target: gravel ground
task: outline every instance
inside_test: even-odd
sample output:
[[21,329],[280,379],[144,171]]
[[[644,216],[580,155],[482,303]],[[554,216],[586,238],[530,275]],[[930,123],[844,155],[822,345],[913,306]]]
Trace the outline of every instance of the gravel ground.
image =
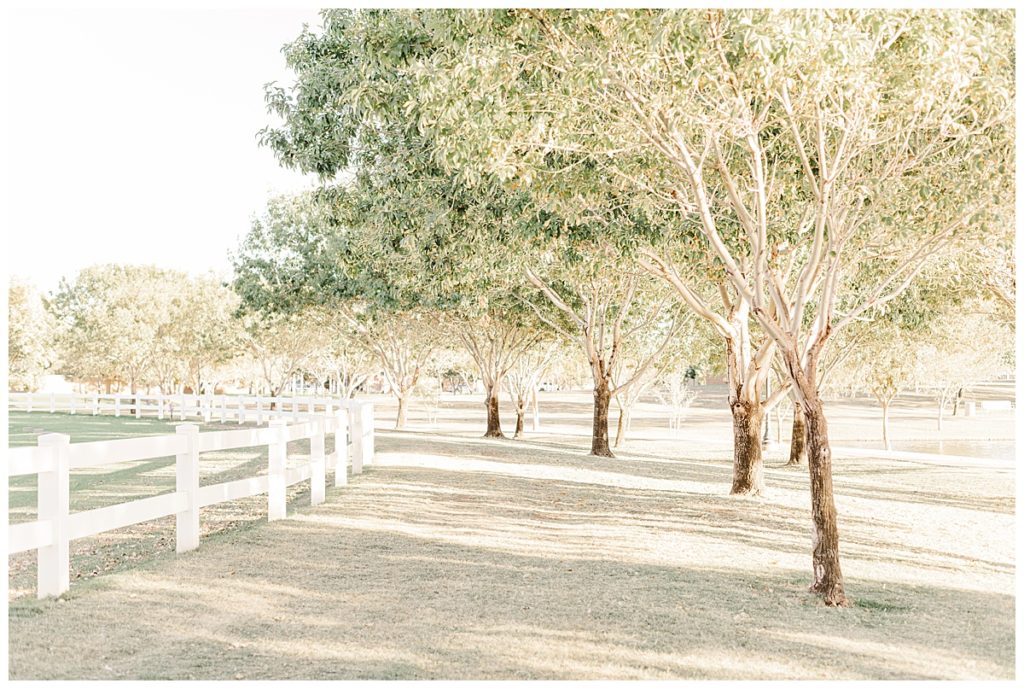
[[285,522],[246,521],[208,536],[197,551],[180,556],[161,550],[127,568],[73,583],[70,593],[55,602],[19,597],[10,604],[10,678],[130,679],[419,679],[860,678],[1009,679],[1014,677],[1014,471],[837,456],[836,485],[847,588],[856,605],[843,611],[824,608],[805,590],[809,582],[809,504],[804,471],[780,468],[781,454],[770,455],[766,499],[728,498],[729,455],[717,449],[681,451],[671,440],[635,441],[614,460],[587,457],[584,437],[551,434],[520,441],[482,440],[476,432],[380,432],[377,464],[342,489],[329,488],[327,503],[311,509],[301,495],[294,496]]

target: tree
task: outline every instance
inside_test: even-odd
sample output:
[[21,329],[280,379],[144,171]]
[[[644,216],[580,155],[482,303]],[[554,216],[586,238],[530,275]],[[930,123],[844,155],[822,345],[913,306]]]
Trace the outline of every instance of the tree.
[[166,319],[157,329],[156,338],[159,344],[153,358],[153,369],[160,368],[160,362],[169,362],[175,365],[177,376],[197,394],[209,387],[208,377],[214,368],[227,361],[239,351],[241,333],[233,315],[238,305],[238,298],[233,291],[211,276],[183,280],[174,289]]
[[883,320],[865,325],[871,331],[848,361],[844,373],[845,377],[859,382],[859,386],[864,388],[877,400],[882,412],[882,440],[886,450],[892,450],[889,431],[889,408],[895,397],[909,385],[923,378],[919,347],[920,333],[905,329],[890,320]]
[[30,283],[12,278],[9,284],[8,301],[9,316],[8,341],[9,386],[15,390],[31,390],[35,388],[38,378],[56,365],[55,332],[55,322],[52,315],[47,309],[44,299]]
[[[503,438],[499,412],[499,398],[501,386],[512,369],[529,350],[536,346],[543,333],[520,318],[510,317],[511,309],[501,313],[495,309],[474,319],[455,324],[454,331],[478,367],[485,390],[485,398],[487,410],[487,426],[484,437]],[[521,436],[521,428],[517,422],[517,437]]]
[[497,187],[471,191],[437,166],[423,137],[398,105],[406,95],[407,83],[388,68],[389,62],[419,49],[409,44],[393,54],[382,55],[364,33],[363,18],[371,15],[386,23],[388,16],[337,11],[326,13],[322,35],[306,31],[284,50],[297,81],[290,89],[268,86],[268,107],[284,124],[263,131],[263,140],[286,166],[317,174],[326,182],[342,171],[350,173],[345,181],[326,187],[314,200],[325,213],[305,213],[296,225],[320,224],[318,230],[292,232],[287,218],[261,237],[250,240],[242,258],[246,283],[265,293],[268,278],[288,274],[289,300],[310,303],[332,298],[357,298],[366,302],[370,310],[395,313],[432,311],[444,314],[450,330],[473,357],[485,386],[486,437],[500,437],[499,392],[504,376],[520,354],[534,343],[536,327],[509,296],[522,279],[509,268],[508,254],[488,250],[516,209],[514,200]]
[[317,352],[323,348],[325,337],[316,312],[304,312],[270,315],[247,314],[241,317],[243,325],[242,340],[243,345],[256,364],[261,386],[272,397],[280,396],[290,381],[312,361]]
[[959,391],[974,383],[981,382],[1009,368],[1008,360],[1013,347],[1013,334],[993,312],[1001,305],[974,301],[966,304],[963,311],[948,309],[932,321],[923,335],[918,355],[924,369],[923,382],[934,391],[937,404],[937,430],[941,433],[945,409]]
[[509,371],[507,377],[509,394],[515,407],[517,416],[514,438],[519,439],[524,436],[525,418],[528,405],[532,401],[534,406],[533,431],[539,430],[539,418],[537,398],[538,387],[549,371],[557,349],[561,344],[557,341],[546,343],[535,343],[532,348],[524,352]]
[[[986,228],[1008,225],[1013,158],[1012,14],[1005,12],[536,11],[401,12],[325,15],[326,36],[346,35],[342,49],[310,62],[322,85],[334,78],[348,94],[339,102],[314,89],[288,116],[310,119],[309,101],[328,112],[318,126],[362,108],[375,114],[407,112],[401,131],[414,131],[434,161],[468,186],[501,180],[509,193],[527,191],[530,203],[578,228],[579,245],[632,250],[697,313],[712,322],[723,336],[730,361],[739,492],[756,491],[758,463],[751,428],[760,429],[760,389],[776,350],[804,414],[815,534],[812,554],[813,588],[829,605],[845,605],[827,423],[819,392],[819,366],[835,333],[900,296],[930,262],[957,243],[970,246]],[[395,89],[365,88],[367,72]],[[789,393],[783,386],[769,403]]]
[[[572,265],[566,261],[549,265],[544,278],[530,268],[526,268],[526,276],[548,302],[546,310],[530,301],[540,319],[566,338],[579,343],[589,363],[594,385],[594,406],[591,455],[613,457],[609,442],[609,407],[611,400],[641,382],[651,364],[659,358],[684,322],[670,309],[664,308],[665,300],[640,273],[621,266],[613,271],[603,271],[590,259],[580,256]],[[620,362],[631,353],[637,355],[627,373]],[[638,347],[638,343],[653,340],[658,343],[644,351]],[[622,376],[616,381],[616,372]],[[658,335],[650,337],[652,330]]]
[[438,335],[439,325],[435,314],[418,312],[392,313],[343,308],[341,312],[345,315],[355,335],[367,349],[373,353],[382,367],[391,392],[396,398],[398,403],[395,430],[403,429],[406,425],[408,405],[424,370],[428,365],[438,345]]
[[98,265],[83,269],[73,281],[62,280],[53,301],[53,308],[59,324],[59,345],[64,363],[61,369],[77,379],[124,382],[134,394],[139,385],[154,381],[152,365],[160,353],[157,347],[160,331],[168,322],[174,295],[188,279],[185,274],[149,266]]
[[[827,424],[819,393],[818,366],[832,336],[862,316],[898,297],[933,258],[954,242],[967,242],[988,226],[1005,225],[1012,168],[1013,63],[1011,14],[1003,12],[574,12],[525,10],[474,14],[420,22],[426,34],[458,35],[446,62],[435,55],[412,71],[420,80],[420,97],[441,105],[423,107],[422,126],[446,134],[442,153],[451,166],[494,171],[509,180],[532,181],[588,162],[615,185],[625,185],[654,214],[675,206],[678,227],[696,232],[732,294],[723,300],[754,320],[779,353],[804,413],[815,531],[812,588],[830,605],[847,605],[841,572]],[[665,248],[652,244],[639,250],[666,279],[674,278]],[[684,301],[707,318],[712,314],[684,273],[676,287]],[[574,153],[552,171],[552,153]],[[753,366],[758,377],[772,356],[766,355]]]

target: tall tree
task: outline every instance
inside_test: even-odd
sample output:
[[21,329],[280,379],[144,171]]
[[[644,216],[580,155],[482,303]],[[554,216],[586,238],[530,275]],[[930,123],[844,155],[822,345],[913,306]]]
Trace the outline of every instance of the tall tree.
[[[437,133],[444,159],[454,168],[484,169],[521,183],[589,166],[601,170],[606,184],[635,194],[637,204],[657,212],[675,210],[677,227],[694,230],[730,293],[726,300],[751,317],[777,350],[804,413],[812,497],[814,590],[830,605],[848,605],[843,585],[827,423],[818,388],[818,365],[833,334],[895,298],[951,243],[968,242],[989,226],[1005,226],[1013,161],[1013,92],[1012,15],[1006,12],[524,11],[428,16],[423,32],[457,37],[445,60],[435,55],[411,70],[420,80],[419,96],[440,106],[421,106],[423,127]],[[654,243],[638,249],[669,280],[671,250]],[[684,283],[679,296],[705,318],[697,286]],[[574,153],[553,171],[551,153]],[[770,355],[753,366],[766,369]],[[850,280],[867,272],[875,279]]]

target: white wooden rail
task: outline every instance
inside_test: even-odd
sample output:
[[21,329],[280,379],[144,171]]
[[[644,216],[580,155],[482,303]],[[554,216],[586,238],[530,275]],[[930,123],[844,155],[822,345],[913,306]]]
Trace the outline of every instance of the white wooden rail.
[[311,414],[320,413],[331,416],[336,409],[347,406],[353,401],[336,397],[314,396],[271,397],[247,395],[178,394],[174,395],[137,393],[91,394],[41,392],[8,392],[8,408],[13,411],[83,414],[112,414],[119,417],[123,415],[184,420],[191,418],[201,419],[207,423],[215,421],[244,423],[248,421],[262,424],[272,419],[291,419],[297,421]]
[[[373,461],[373,407],[371,402],[349,402],[327,414],[318,414],[309,406],[301,423],[291,424],[284,418],[270,419],[268,427],[200,433],[198,426],[189,422],[176,426],[176,434],[72,444],[67,434],[41,434],[37,446],[8,449],[8,476],[38,474],[38,520],[8,526],[8,555],[36,549],[38,562],[37,597],[58,596],[68,590],[70,574],[69,541],[171,515],[176,515],[176,551],[185,552],[199,547],[200,508],[230,500],[267,493],[269,521],[286,517],[286,487],[309,479],[312,505],[325,502],[327,470],[333,470],[335,486],[346,485],[349,465],[355,475]],[[169,456],[176,457],[176,486],[173,492],[82,512],[70,513],[70,470]],[[268,445],[268,473],[213,485],[199,486],[201,452]],[[309,438],[310,460],[292,469],[287,469],[287,442]],[[334,434],[335,452],[325,454],[325,435]]]

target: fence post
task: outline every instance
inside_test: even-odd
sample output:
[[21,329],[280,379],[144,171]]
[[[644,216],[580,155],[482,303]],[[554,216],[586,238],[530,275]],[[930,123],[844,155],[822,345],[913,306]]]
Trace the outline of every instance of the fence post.
[[[374,427],[373,406],[372,402],[352,402],[351,430],[353,446],[353,473],[362,473],[362,468],[373,465],[374,451]],[[358,457],[359,467],[358,472],[356,470],[356,457]]]
[[273,431],[271,442],[269,446],[268,487],[268,521],[286,518],[286,478],[285,473],[287,454],[287,421],[280,419],[270,421],[270,427]]
[[30,414],[33,410],[33,393],[28,391],[27,398],[27,406],[26,411]]
[[135,407],[135,416],[138,420],[142,418],[142,408],[141,397],[137,394],[133,399]]
[[210,423],[212,417],[213,397],[209,393],[205,395],[204,406],[204,413],[203,417],[206,424]]
[[292,419],[297,422],[299,419],[299,402],[297,397],[293,396],[292,399]]
[[326,416],[313,420],[314,426],[314,432],[310,439],[310,452],[311,474],[310,482],[311,500],[311,505],[321,504],[325,501],[326,485],[326,463],[325,442]]
[[161,392],[161,394],[157,396],[158,415],[158,419],[162,420],[164,416],[164,396]]
[[311,417],[315,412],[315,398],[309,398],[307,404],[308,413]]
[[52,470],[38,473],[37,502],[38,517],[40,521],[49,522],[51,531],[51,544],[37,550],[37,597],[59,596],[69,589],[70,577],[69,538],[69,467],[70,437],[65,434],[43,434],[38,439],[38,446],[51,448],[53,463]]
[[114,397],[115,417],[120,417],[120,394],[115,394]]
[[49,396],[49,404],[50,408],[49,410],[51,414],[55,412],[55,393],[50,391]]
[[183,392],[179,394],[179,420],[184,422],[185,418],[185,396]]
[[186,437],[186,447],[184,452],[176,455],[176,491],[185,495],[187,500],[187,508],[176,515],[176,552],[181,553],[197,548],[200,540],[199,475],[199,427],[195,424],[189,423],[176,426],[176,434]]
[[240,396],[238,399],[238,424],[241,425],[245,422],[246,416],[246,402],[244,396]]
[[226,422],[227,410],[227,395],[222,395],[217,398],[220,405],[219,410],[219,415],[220,423],[223,424]]
[[340,407],[335,413],[334,417],[336,421],[334,439],[336,461],[334,466],[335,476],[335,486],[347,485],[347,477],[349,461],[348,434],[348,411]]
[[257,394],[255,403],[256,407],[256,421],[257,425],[262,425],[263,412],[262,407],[262,397]]
[[94,416],[99,414],[99,393],[95,393],[93,396],[93,405],[92,403],[93,411]]
[[75,393],[71,393],[70,398],[70,411],[71,415],[76,415],[76,397]]

